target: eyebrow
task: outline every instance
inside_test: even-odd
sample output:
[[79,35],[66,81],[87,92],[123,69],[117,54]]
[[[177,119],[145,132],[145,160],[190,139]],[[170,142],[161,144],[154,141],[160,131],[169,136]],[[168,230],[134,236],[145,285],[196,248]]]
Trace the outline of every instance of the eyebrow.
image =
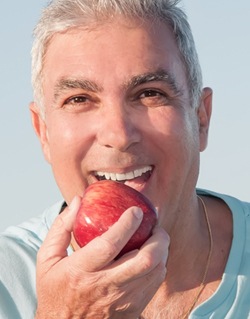
[[103,88],[98,85],[94,82],[86,79],[81,78],[76,79],[72,78],[62,78],[56,83],[54,91],[54,100],[56,100],[60,95],[63,91],[66,91],[70,89],[80,89],[96,93],[96,92],[100,92],[103,91]]
[[128,88],[132,88],[141,85],[146,84],[152,82],[165,82],[174,93],[174,94],[178,95],[182,93],[182,92],[178,86],[174,76],[170,73],[163,69],[159,69],[157,70],[152,72],[148,72],[140,75],[137,75],[131,78],[126,85]]
[[[137,75],[134,76],[123,84],[123,88],[127,90],[132,89],[138,86],[152,82],[165,82],[173,93],[176,95],[182,94],[182,92],[178,86],[174,76],[170,73],[163,69],[158,69],[158,70]],[[70,89],[80,89],[91,92],[96,93],[101,92],[104,90],[102,86],[98,85],[96,82],[82,78],[67,78],[63,77],[56,83],[54,91],[54,98],[55,102],[58,97],[59,97],[61,93]]]

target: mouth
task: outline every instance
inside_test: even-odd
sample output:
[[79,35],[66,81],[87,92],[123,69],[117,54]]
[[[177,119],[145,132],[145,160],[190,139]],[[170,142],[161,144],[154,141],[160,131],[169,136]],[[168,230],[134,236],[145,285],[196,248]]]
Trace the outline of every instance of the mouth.
[[144,184],[148,181],[152,174],[153,170],[153,166],[144,166],[144,167],[129,171],[130,172],[119,173],[111,172],[99,171],[95,171],[94,174],[96,178],[98,181],[105,180],[109,180],[116,181],[122,183],[128,184],[130,186],[129,184],[133,183],[140,184]]

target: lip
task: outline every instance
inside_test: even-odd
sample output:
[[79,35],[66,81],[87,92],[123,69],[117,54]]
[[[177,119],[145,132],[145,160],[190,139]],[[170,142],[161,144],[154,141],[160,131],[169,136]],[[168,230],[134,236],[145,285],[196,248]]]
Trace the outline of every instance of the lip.
[[[118,180],[115,181],[123,183],[135,189],[140,192],[144,193],[145,190],[149,182],[154,171],[154,166],[152,165],[145,165],[143,166],[139,166],[131,168],[123,169],[104,169],[92,171],[92,175],[94,179],[93,183],[94,182],[101,181],[99,180],[107,179],[106,177],[110,177],[108,179],[114,178],[115,178],[112,174],[116,175],[116,177],[123,176],[127,176],[131,178]],[[132,179],[132,173],[134,173],[134,177]],[[106,176],[105,178],[105,173],[107,173]]]

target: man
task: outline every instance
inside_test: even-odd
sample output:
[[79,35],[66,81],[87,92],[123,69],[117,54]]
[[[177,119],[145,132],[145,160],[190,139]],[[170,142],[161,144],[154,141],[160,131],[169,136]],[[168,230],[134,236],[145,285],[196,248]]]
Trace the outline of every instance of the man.
[[[50,163],[64,200],[46,211],[40,216],[17,227],[9,228],[1,237],[1,260],[0,313],[3,318],[92,318],[146,318],[154,319],[169,318],[248,318],[250,293],[249,222],[250,206],[230,197],[196,189],[199,167],[199,153],[206,148],[211,111],[212,97],[211,89],[202,87],[201,74],[192,35],[184,13],[177,7],[177,1],[163,0],[105,0],[54,0],[48,6],[36,28],[32,57],[34,100],[30,107],[34,129],[39,137],[46,160]],[[143,212],[133,206],[105,233],[80,249],[73,238],[72,229],[84,190],[92,183],[98,182],[104,176],[109,176],[126,184],[140,191],[149,198],[158,211],[159,220],[150,239],[139,249],[115,260],[119,252],[140,225]]]

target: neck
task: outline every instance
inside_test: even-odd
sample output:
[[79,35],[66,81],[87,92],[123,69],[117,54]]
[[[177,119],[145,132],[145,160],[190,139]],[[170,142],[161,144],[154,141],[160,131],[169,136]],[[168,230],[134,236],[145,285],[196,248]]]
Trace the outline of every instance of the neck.
[[179,290],[188,290],[193,288],[200,284],[206,267],[211,244],[211,233],[210,235],[205,211],[201,201],[199,201],[196,195],[189,204],[184,206],[192,208],[188,210],[180,207],[175,215],[176,219],[170,230],[168,231],[171,239],[170,249],[167,268],[168,268],[167,284],[169,292]]

